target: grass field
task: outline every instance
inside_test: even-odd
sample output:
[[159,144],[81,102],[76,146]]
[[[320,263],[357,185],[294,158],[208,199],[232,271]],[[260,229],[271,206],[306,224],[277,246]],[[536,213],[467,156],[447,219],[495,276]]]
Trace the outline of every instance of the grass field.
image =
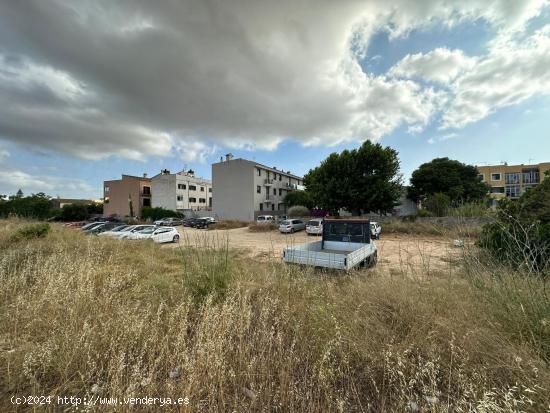
[[[345,274],[284,265],[278,261],[259,263],[230,249],[225,239],[166,249],[149,242],[122,242],[83,236],[77,231],[53,227],[49,234],[13,235],[29,224],[19,220],[0,221],[0,411],[14,411],[11,395],[52,395],[90,397],[189,397],[189,406],[149,409],[153,411],[397,412],[468,412],[546,411],[550,405],[550,303],[547,282],[514,274],[496,266],[488,266],[468,257],[449,274],[428,277],[388,276],[374,270]],[[129,411],[129,406],[105,407],[97,411]],[[49,406],[50,411],[60,411],[59,406]]]

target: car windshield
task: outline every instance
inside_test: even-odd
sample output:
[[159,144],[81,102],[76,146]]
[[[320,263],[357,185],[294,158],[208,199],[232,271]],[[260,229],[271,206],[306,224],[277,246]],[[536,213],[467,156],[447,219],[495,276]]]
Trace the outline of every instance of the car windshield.
[[319,226],[320,222],[315,220],[312,220],[308,222],[308,225],[311,226]]
[[123,230],[129,226],[125,225],[121,225],[116,227],[111,230],[113,232],[119,232]]
[[265,217],[260,216],[259,218],[258,216],[258,221],[261,221],[265,220]]
[[136,228],[136,226],[128,226],[119,231],[122,232],[127,232],[132,230]]
[[291,221],[286,220],[282,222],[282,225],[290,225],[291,223]]

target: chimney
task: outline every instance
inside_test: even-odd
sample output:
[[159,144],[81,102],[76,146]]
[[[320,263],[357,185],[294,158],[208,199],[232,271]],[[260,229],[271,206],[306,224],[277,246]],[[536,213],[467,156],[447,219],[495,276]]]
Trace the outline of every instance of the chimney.
[[143,173],[143,178],[147,178],[147,173]]
[[233,159],[233,154],[231,153],[229,153],[225,155],[226,157],[226,161],[229,161]]
[[167,169],[163,169],[162,171],[161,169],[161,174],[164,175],[169,175],[170,173],[171,172]]

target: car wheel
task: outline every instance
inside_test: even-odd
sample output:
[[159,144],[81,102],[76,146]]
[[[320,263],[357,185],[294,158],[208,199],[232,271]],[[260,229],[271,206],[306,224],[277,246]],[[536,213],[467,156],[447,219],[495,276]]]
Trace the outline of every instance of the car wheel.
[[290,232],[291,234],[294,233],[294,228],[291,228]]
[[179,242],[180,236],[178,235],[174,235],[173,240],[174,244],[175,243]]

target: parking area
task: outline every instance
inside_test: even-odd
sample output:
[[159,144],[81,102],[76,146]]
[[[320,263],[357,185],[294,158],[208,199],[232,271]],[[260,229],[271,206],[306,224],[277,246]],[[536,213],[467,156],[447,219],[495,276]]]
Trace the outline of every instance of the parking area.
[[[377,242],[379,260],[378,267],[391,273],[404,273],[421,271],[428,274],[432,271],[444,271],[448,269],[452,262],[460,253],[460,249],[453,248],[451,240],[440,237],[401,235],[388,235],[383,235]],[[226,230],[204,230],[185,227],[178,227],[181,237],[180,246],[227,245],[232,249],[237,249],[254,259],[265,261],[281,259],[283,247],[317,241],[321,237],[309,236],[303,231],[292,234],[282,234],[277,231],[261,232],[252,232],[245,228]],[[171,248],[177,247],[177,244],[167,244],[166,247]]]

